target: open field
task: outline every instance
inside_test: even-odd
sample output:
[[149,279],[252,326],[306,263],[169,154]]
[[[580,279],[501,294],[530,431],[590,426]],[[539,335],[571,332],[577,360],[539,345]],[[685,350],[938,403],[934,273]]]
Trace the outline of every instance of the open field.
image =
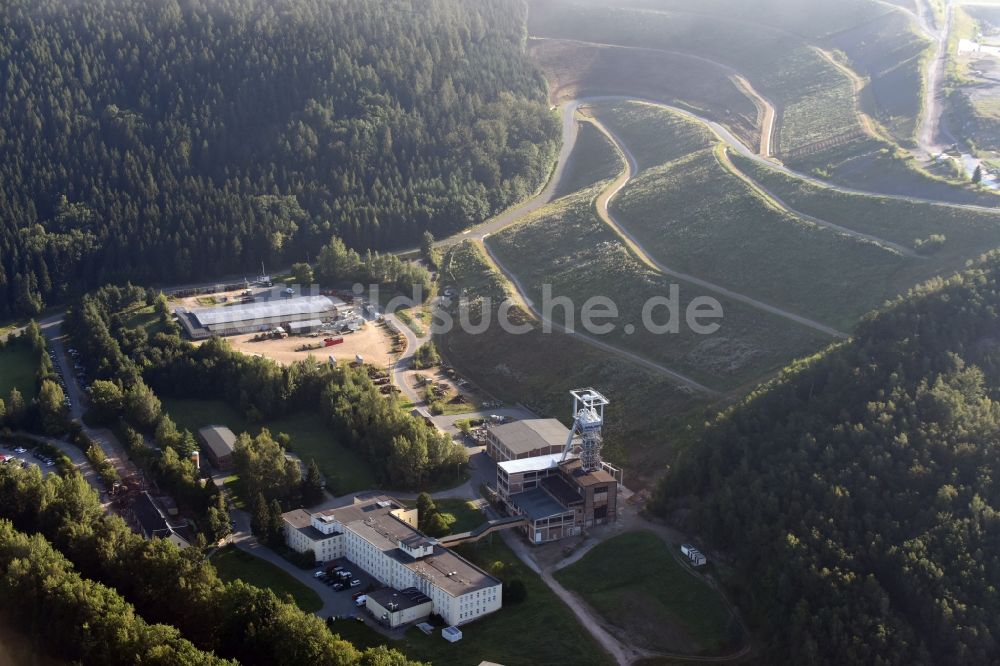
[[582,122],[579,127],[577,141],[574,147],[572,157],[554,193],[557,198],[613,178],[623,169],[623,163],[620,156],[604,134],[590,122]]
[[[523,402],[541,415],[566,419],[571,411],[569,389],[594,385],[612,400],[606,412],[604,453],[608,460],[625,468],[626,482],[630,488],[648,487],[679,446],[688,440],[689,425],[704,422],[710,410],[704,397],[687,392],[665,378],[559,332],[543,333],[538,323],[518,307],[512,311],[511,320],[517,324],[530,324],[531,331],[522,335],[508,334],[495,324],[479,335],[466,334],[458,327],[437,339],[438,349],[457,370],[493,395],[510,403]],[[469,241],[453,248],[452,272],[454,281],[472,301],[487,296],[494,300],[490,315],[495,317],[497,305],[507,294],[504,282],[489,266],[479,247]],[[472,321],[478,321],[480,310],[475,310]]]
[[596,610],[625,642],[652,650],[707,655],[738,649],[742,641],[742,629],[715,591],[677,562],[657,535],[648,531],[636,531],[618,535],[596,546],[577,562],[555,573],[555,578],[566,587],[579,595]]
[[[613,663],[611,659],[578,623],[574,615],[548,588],[537,575],[523,566],[512,551],[497,536],[492,541],[470,548],[461,548],[461,553],[485,569],[497,561],[516,570],[515,577],[523,581],[527,590],[527,599],[519,604],[506,605],[496,613],[462,627],[463,637],[459,643],[450,644],[441,637],[439,629],[429,636],[412,627],[401,640],[388,642],[390,646],[402,651],[410,658],[432,663],[436,666],[466,666],[486,661],[512,666],[534,666],[538,664],[571,664],[575,666],[604,666]],[[385,644],[387,639],[361,623],[341,620],[334,623],[331,630],[360,648]]]
[[992,212],[842,193],[813,185],[759,165],[739,156],[731,156],[734,164],[763,186],[797,210],[905,245],[913,246],[915,239],[925,239],[934,234],[940,234],[946,237],[945,243],[927,256],[928,271],[946,271],[960,269],[965,261],[1000,245],[1000,211]]
[[301,610],[311,613],[318,611],[322,606],[321,598],[312,590],[276,566],[261,559],[230,546],[219,551],[212,556],[211,561],[223,581],[241,580],[251,585],[274,592],[279,598],[284,599],[290,596],[293,601]]
[[760,140],[758,110],[752,98],[733,80],[732,73],[725,68],[685,54],[605,45],[596,45],[564,40],[534,39],[530,43],[531,55],[544,71],[553,103],[596,95],[628,95],[653,99],[681,107],[721,123],[749,145],[756,146]]
[[38,370],[38,360],[34,352],[28,344],[18,344],[5,345],[0,351],[0,399],[6,399],[12,388],[16,387],[27,402],[37,394],[36,381]]
[[[702,288],[665,276],[637,260],[615,233],[597,218],[593,203],[597,188],[566,197],[544,208],[522,222],[490,238],[488,242],[501,262],[520,278],[532,300],[541,305],[543,285],[551,285],[552,297],[569,296],[578,311],[592,296],[605,296],[615,302],[618,312],[611,331],[599,337],[606,342],[641,355],[720,391],[757,381],[795,357],[815,351],[830,341],[826,335],[750,306],[705,292]],[[655,334],[642,322],[642,308],[652,297],[668,297],[672,288],[678,292],[679,320],[693,299],[707,295],[718,299],[724,313],[717,333],[702,336],[680,321],[677,333]],[[559,324],[573,324],[564,308],[554,308],[551,318]],[[661,310],[655,320],[665,322],[666,314]]]
[[376,487],[376,482],[369,465],[358,453],[339,444],[316,413],[297,413],[281,419],[261,424],[251,424],[237,411],[221,400],[209,401],[162,398],[164,409],[179,426],[194,432],[206,425],[215,424],[228,426],[236,434],[247,432],[257,435],[263,427],[267,427],[273,435],[284,432],[291,437],[290,450],[305,462],[314,459],[327,480],[328,488],[335,495]]

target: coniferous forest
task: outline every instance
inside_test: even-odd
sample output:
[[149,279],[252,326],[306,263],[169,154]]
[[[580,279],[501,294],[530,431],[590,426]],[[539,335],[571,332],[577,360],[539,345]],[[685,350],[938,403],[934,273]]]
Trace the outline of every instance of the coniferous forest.
[[736,603],[751,612],[750,620],[763,639],[764,663],[855,664],[996,664],[1000,656],[1000,257],[994,252],[978,266],[954,278],[930,282],[860,324],[852,340],[795,365],[711,423],[701,445],[672,469],[657,499],[659,513],[681,520],[725,551],[735,573]]
[[335,234],[356,250],[415,246],[424,230],[442,236],[478,221],[530,194],[545,179],[555,154],[559,122],[547,109],[543,79],[524,54],[524,5],[514,0],[340,0],[336,3],[317,0],[11,0],[0,15],[0,234],[0,317],[37,313],[44,306],[110,281],[186,281],[267,265],[315,259],[315,251]]

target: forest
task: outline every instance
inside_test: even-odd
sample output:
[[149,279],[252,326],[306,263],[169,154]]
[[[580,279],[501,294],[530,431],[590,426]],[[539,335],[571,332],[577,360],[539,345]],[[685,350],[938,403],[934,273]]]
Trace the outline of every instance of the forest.
[[959,276],[931,281],[862,320],[851,339],[795,364],[708,424],[702,445],[684,454],[668,473],[654,501],[656,511],[698,533],[722,554],[736,601],[763,640],[764,663],[855,664],[988,664],[1000,661],[1000,339],[1000,254],[990,253]]
[[544,81],[524,52],[524,4],[515,0],[388,0],[376,3],[365,0],[92,0],[10,0],[0,15],[0,317],[27,315],[104,283],[190,281],[294,261],[313,262],[315,249],[336,235],[357,251],[416,246],[425,230],[443,236],[479,221],[532,193],[544,180],[555,157],[559,123],[545,103]]

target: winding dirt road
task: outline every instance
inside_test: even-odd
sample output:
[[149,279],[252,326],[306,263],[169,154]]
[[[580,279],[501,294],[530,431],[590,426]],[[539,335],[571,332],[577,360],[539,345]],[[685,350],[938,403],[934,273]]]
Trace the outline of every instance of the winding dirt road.
[[610,202],[638,173],[637,161],[629,148],[608,128],[595,119],[591,122],[605,134],[625,160],[626,168],[596,199],[596,209],[599,217],[621,237],[632,251],[645,263],[661,273],[696,285],[706,290],[813,329],[834,337],[847,338],[848,334],[821,323],[689,274],[672,269],[656,260],[641,244],[611,213],[609,209]]

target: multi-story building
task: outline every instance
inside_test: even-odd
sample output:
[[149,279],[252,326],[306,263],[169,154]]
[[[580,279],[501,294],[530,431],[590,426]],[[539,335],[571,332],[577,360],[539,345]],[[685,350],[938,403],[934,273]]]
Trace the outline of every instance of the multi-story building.
[[566,446],[570,433],[569,429],[555,418],[547,419],[527,419],[488,427],[486,433],[486,449],[489,456],[498,462],[547,455],[561,452]]
[[614,521],[617,517],[617,499],[618,481],[613,473],[618,471],[606,463],[598,470],[586,472],[574,454],[567,455],[565,461],[561,453],[499,462],[497,466],[496,499],[510,515],[524,515],[527,519],[525,533],[532,543],[541,543],[579,534],[585,528]]
[[301,509],[284,514],[286,544],[298,552],[313,552],[317,560],[323,562],[343,557],[360,567],[381,583],[397,591],[414,588],[430,599],[432,612],[439,614],[451,625],[463,624],[500,609],[502,601],[501,582],[417,530],[417,509],[408,509],[387,496],[353,502],[352,505],[311,514]]

